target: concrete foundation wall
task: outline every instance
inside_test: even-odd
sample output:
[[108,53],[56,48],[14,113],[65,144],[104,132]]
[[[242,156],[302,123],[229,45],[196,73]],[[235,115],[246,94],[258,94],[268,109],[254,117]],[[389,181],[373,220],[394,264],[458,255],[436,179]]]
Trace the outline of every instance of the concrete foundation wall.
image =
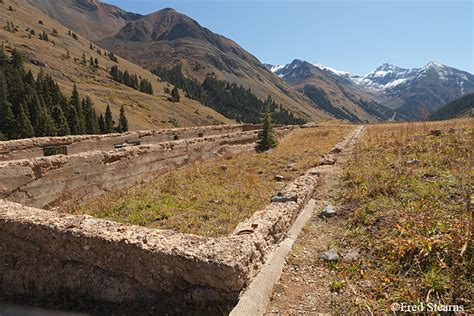
[[[286,202],[271,203],[237,226],[233,233],[226,237],[211,238],[122,224],[90,217],[64,214],[26,206],[0,199],[0,299],[20,303],[23,299],[71,302],[92,300],[94,305],[107,304],[141,307],[162,306],[155,313],[174,311],[176,306],[203,306],[231,305],[237,301],[239,294],[247,285],[294,222],[314,192],[320,176],[328,166],[321,166],[307,171],[282,189],[280,196],[288,198]],[[76,194],[83,190],[85,195],[104,188],[98,186],[88,189],[94,183],[114,182],[117,188],[127,186],[130,177],[142,178],[147,174],[161,171],[150,166],[165,163],[172,165],[214,154],[225,148],[237,150],[237,146],[252,148],[246,143],[254,140],[255,132],[242,132],[237,135],[215,136],[208,139],[186,140],[165,144],[133,147],[109,152],[82,153],[74,157],[62,156],[2,163],[2,177],[9,176],[9,180],[1,183],[2,187],[16,194],[8,196],[30,201],[34,204],[53,203],[47,195],[57,196],[60,190],[55,187],[56,182],[63,183],[61,187],[76,188]],[[74,179],[74,174],[80,170],[100,168],[82,175]],[[17,190],[12,190],[15,186],[27,189],[28,194]],[[339,146],[343,148],[351,138],[347,137]],[[33,184],[47,178],[49,184]],[[34,177],[35,181],[28,184],[24,179]],[[67,177],[54,173],[60,169]],[[164,306],[171,301],[171,310]],[[280,135],[288,132],[280,129]]]
[[84,152],[95,150],[108,151],[114,149],[114,145],[121,144],[127,142],[140,142],[141,145],[146,145],[177,140],[205,137],[258,130],[261,126],[248,124],[246,125],[232,125],[210,126],[183,128],[129,132],[122,134],[92,135],[79,136],[49,137],[34,138],[0,142],[0,161],[27,159],[44,156],[43,148],[54,146],[66,146],[68,155],[72,155]]
[[234,233],[226,237],[212,238],[182,234],[171,231],[150,229],[93,218],[89,216],[77,216],[32,208],[0,199],[0,296],[16,303],[18,297],[59,299],[72,297],[92,300],[97,302],[116,303],[164,304],[169,301],[194,307],[234,304],[240,292],[257,272],[275,246],[281,239],[311,196],[318,177],[316,173],[307,173],[281,192],[295,197],[295,201],[283,203],[272,203],[249,220],[239,225]]
[[0,162],[0,198],[20,203],[24,205],[48,209],[58,206],[67,201],[73,200],[82,201],[99,196],[105,192],[126,189],[138,183],[149,181],[170,170],[200,159],[211,159],[228,152],[234,154],[241,152],[253,150],[257,135],[256,131],[229,134],[182,140],[150,145],[143,145],[123,148],[110,151],[93,151],[70,155],[62,155],[29,159],[13,161]]

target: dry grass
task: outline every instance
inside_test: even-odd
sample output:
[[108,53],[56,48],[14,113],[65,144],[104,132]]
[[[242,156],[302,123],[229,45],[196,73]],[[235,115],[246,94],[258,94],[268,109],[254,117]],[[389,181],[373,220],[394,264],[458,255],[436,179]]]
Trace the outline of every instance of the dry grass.
[[[111,194],[85,205],[75,207],[72,212],[76,214],[88,214],[98,217],[155,228],[170,229],[185,233],[191,233],[209,236],[223,235],[232,231],[237,224],[268,204],[271,196],[285,184],[274,180],[277,174],[284,176],[289,182],[307,169],[316,165],[322,155],[326,153],[354,127],[342,125],[338,127],[325,127],[296,130],[282,140],[279,146],[271,152],[263,154],[250,153],[213,161],[199,162],[163,175],[151,183],[134,187],[127,191]],[[223,171],[221,165],[225,165],[229,168]]]
[[[362,257],[357,263],[340,262],[335,268],[339,279],[347,280],[356,295],[352,296],[351,302],[334,302],[341,313],[367,313],[368,309],[377,314],[390,312],[390,305],[394,302],[405,302],[410,304],[429,303],[463,305],[465,309],[472,308],[473,289],[472,214],[470,197],[473,187],[472,151],[474,123],[471,119],[435,123],[422,123],[379,125],[369,127],[362,143],[358,146],[355,156],[346,170],[342,202],[348,209],[348,223],[345,234],[339,238],[341,247],[353,247],[361,249]],[[443,135],[438,137],[429,134],[432,129],[443,129]],[[455,132],[450,133],[449,128],[457,128]]]

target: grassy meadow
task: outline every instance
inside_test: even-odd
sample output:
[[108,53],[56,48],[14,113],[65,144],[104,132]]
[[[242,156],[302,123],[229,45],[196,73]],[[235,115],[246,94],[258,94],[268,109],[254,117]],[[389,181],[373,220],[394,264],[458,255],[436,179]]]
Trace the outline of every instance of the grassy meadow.
[[[340,262],[333,266],[336,273],[334,284],[339,282],[357,294],[346,298],[346,305],[342,299],[334,303],[341,313],[367,311],[378,313],[390,312],[390,305],[395,302],[405,302],[415,304],[431,302],[436,304],[472,306],[474,294],[472,239],[473,220],[472,207],[473,173],[473,144],[474,124],[473,120],[458,120],[449,122],[392,124],[369,126],[345,172],[340,204],[344,205],[346,224],[339,237],[340,246],[360,249],[361,258],[355,262]],[[430,132],[437,129],[442,131],[439,137]]]

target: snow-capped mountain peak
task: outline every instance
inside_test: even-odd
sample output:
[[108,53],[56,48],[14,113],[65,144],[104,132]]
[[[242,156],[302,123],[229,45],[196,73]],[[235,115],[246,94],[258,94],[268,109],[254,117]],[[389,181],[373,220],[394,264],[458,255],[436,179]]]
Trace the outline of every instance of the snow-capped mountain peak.
[[439,62],[435,61],[431,61],[427,63],[423,68],[446,68],[447,66]]
[[269,65],[272,66],[268,69],[272,72],[275,73],[286,66],[287,65],[281,64],[283,65]]

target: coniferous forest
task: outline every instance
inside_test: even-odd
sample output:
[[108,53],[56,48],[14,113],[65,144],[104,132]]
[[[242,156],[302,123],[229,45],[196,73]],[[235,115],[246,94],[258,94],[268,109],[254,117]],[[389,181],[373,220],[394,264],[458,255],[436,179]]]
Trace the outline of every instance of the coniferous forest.
[[147,94],[153,95],[153,88],[151,82],[146,79],[140,78],[135,74],[130,74],[127,70],[123,71],[118,68],[119,67],[115,65],[111,67],[110,73],[113,79],[118,82],[126,85],[134,89]]
[[2,45],[0,49],[0,140],[6,140],[47,136],[58,136],[123,132],[129,129],[123,108],[121,112],[118,125],[116,128],[110,110],[108,106],[105,114],[98,117],[94,108],[92,101],[89,97],[81,98],[75,86],[71,95],[68,99],[61,91],[57,83],[48,75],[42,72],[35,77],[32,72],[25,69],[21,54],[15,49],[9,58]]
[[264,102],[254,95],[251,90],[223,80],[219,80],[209,74],[201,85],[197,80],[187,78],[182,74],[181,64],[169,69],[157,68],[153,72],[164,80],[185,91],[187,97],[201,102],[227,117],[236,120],[237,122],[252,123],[260,123],[261,119],[261,115],[266,103],[273,118],[273,122],[277,124],[304,124],[305,120],[296,117],[290,112],[274,101],[270,97]]

